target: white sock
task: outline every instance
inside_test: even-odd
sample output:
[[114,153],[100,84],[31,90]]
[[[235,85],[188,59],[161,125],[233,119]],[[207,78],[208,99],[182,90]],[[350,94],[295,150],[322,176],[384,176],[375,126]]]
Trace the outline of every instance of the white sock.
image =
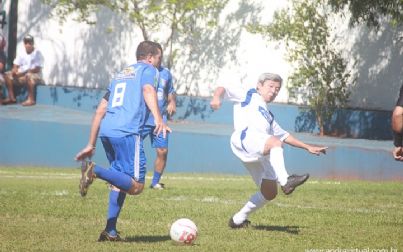
[[270,150],[270,152],[269,159],[270,163],[274,170],[277,176],[278,180],[281,186],[284,186],[287,182],[289,176],[286,170],[284,162],[283,149],[284,148],[279,147],[275,147]]
[[251,213],[264,206],[268,201],[264,197],[260,191],[258,191],[258,192],[251,196],[250,200],[248,201],[240,211],[233,216],[233,220],[235,224],[240,224],[244,222]]

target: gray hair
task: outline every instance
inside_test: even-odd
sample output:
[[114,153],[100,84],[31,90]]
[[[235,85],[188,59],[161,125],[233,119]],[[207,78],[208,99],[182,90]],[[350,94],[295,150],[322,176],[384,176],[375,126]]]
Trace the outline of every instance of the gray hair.
[[281,86],[282,85],[282,81],[283,81],[280,75],[272,73],[264,73],[259,76],[258,83],[259,83],[263,84],[266,80],[270,80],[272,81],[279,82]]

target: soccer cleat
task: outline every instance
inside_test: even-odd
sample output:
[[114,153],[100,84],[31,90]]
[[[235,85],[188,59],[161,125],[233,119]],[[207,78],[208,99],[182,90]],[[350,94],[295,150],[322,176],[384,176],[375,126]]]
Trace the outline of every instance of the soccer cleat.
[[150,185],[150,188],[153,189],[161,190],[165,189],[165,185],[162,183],[158,183],[154,185]]
[[82,161],[81,167],[82,177],[81,176],[79,187],[81,196],[84,197],[86,196],[89,186],[91,185],[95,177],[95,175],[93,172],[94,166],[96,165],[92,162],[90,161]]
[[113,242],[120,242],[124,241],[119,235],[118,233],[116,236],[113,236],[109,235],[109,233],[105,230],[103,231],[102,231],[98,239],[98,242],[108,241]]
[[283,192],[287,195],[291,194],[295,189],[297,187],[301,185],[309,178],[309,174],[305,174],[300,176],[298,175],[292,174],[294,175],[289,176],[287,180],[287,183],[283,186],[281,186]]
[[234,229],[241,228],[247,228],[251,223],[248,219],[244,220],[241,224],[235,224],[232,217],[231,217],[228,223],[228,225],[229,227]]

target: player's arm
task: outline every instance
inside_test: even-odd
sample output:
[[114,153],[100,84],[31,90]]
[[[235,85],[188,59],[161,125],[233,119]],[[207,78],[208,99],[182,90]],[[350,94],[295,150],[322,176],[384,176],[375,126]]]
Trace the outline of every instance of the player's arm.
[[226,92],[225,88],[220,86],[216,88],[213,94],[213,97],[211,101],[210,102],[210,107],[214,110],[218,110],[221,106],[221,101],[224,96],[224,95]]
[[403,142],[403,107],[401,106],[396,106],[393,112],[392,117],[392,128],[394,135],[394,145],[395,147],[392,152],[394,158],[399,161],[403,161],[403,146],[402,148]]
[[104,96],[100,102],[95,113],[92,121],[89,140],[87,146],[82,149],[75,157],[76,160],[84,160],[85,158],[89,158],[95,153],[96,143],[96,142],[98,135],[101,121],[105,115],[107,109],[108,101]]
[[311,153],[312,154],[318,155],[321,153],[326,154],[326,149],[329,147],[319,146],[315,146],[307,144],[299,140],[290,134],[289,134],[287,138],[284,139],[284,142],[290,145],[295,147],[304,149]]
[[173,93],[168,94],[168,98],[167,111],[169,116],[173,116],[176,112],[176,96],[175,92],[171,92]]
[[165,139],[166,135],[166,131],[171,132],[171,130],[163,121],[158,105],[157,98],[157,94],[153,85],[149,84],[145,84],[143,87],[143,94],[145,102],[147,106],[150,110],[154,118],[155,122],[155,128],[154,133],[158,135],[162,132]]

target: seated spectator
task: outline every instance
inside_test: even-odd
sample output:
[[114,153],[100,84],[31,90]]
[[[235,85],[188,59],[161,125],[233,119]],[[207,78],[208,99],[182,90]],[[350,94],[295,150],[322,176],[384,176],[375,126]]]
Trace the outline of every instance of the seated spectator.
[[34,91],[37,84],[42,82],[42,76],[43,56],[39,50],[35,49],[34,44],[34,38],[30,35],[26,35],[23,40],[24,44],[25,50],[18,54],[17,55],[13,62],[13,67],[11,71],[6,72],[5,76],[5,80],[7,88],[8,94],[8,99],[3,100],[3,104],[11,104],[16,103],[16,99],[13,88],[13,85],[27,85],[28,96],[26,100],[21,104],[24,106],[30,106],[35,105],[36,101]]
[[3,87],[2,87],[5,82],[4,78],[4,74],[6,65],[6,55],[5,53],[6,41],[5,37],[1,34],[0,35],[0,104],[2,103],[3,95]]

